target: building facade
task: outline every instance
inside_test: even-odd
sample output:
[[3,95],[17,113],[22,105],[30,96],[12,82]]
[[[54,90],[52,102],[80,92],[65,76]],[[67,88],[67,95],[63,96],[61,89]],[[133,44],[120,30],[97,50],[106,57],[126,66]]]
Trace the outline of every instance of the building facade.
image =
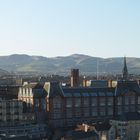
[[60,86],[59,83],[53,82],[55,83],[46,83],[46,90],[48,94],[46,98],[47,102],[47,107],[48,117],[51,125],[55,127],[72,126],[78,123],[93,123],[97,121],[104,120],[109,120],[124,113],[129,112],[139,112],[140,110],[140,90],[139,86],[136,81],[119,81],[116,88],[98,88],[86,87],[70,88],[65,88]]
[[[124,59],[124,67],[123,71],[122,80],[118,81],[116,86],[110,87],[106,86],[98,87],[99,86],[91,87],[81,87],[77,86],[67,87],[63,87],[57,82],[47,82],[43,85],[37,84],[27,84],[20,88],[18,98],[23,101],[27,104],[27,110],[30,112],[45,112],[47,116],[47,121],[50,126],[54,129],[65,128],[70,128],[74,127],[78,124],[82,124],[83,123],[93,125],[98,127],[97,124],[103,124],[107,122],[109,124],[109,120],[115,120],[125,114],[129,113],[129,115],[140,113],[140,88],[137,81],[133,81],[128,79],[128,72],[126,64],[126,59]],[[99,139],[115,139],[117,135],[115,130],[116,126],[115,126],[118,120],[113,123],[110,131],[106,130],[105,132],[104,130],[98,131],[102,134],[98,134],[102,137]],[[138,135],[140,130],[139,125],[135,134]],[[132,125],[131,122],[127,122],[130,129]],[[135,124],[140,122],[136,122],[133,126],[138,126]],[[135,139],[132,137],[129,139]],[[135,118],[133,121],[137,120]]]
[[112,136],[108,139],[110,140],[114,139],[123,140],[139,140],[140,138],[140,113],[135,113],[137,112],[132,113],[128,112],[130,113],[125,113],[121,115],[118,117],[117,117],[110,121],[110,123],[114,129],[113,128],[112,135],[113,136],[109,135]]
[[63,87],[57,82],[49,82],[44,84],[46,85],[42,86],[36,85],[31,88],[31,85],[27,85],[22,87],[19,92],[19,99],[27,103],[27,111],[30,112],[46,112],[50,125],[54,127],[67,127],[74,126],[79,123],[86,123],[93,124],[98,121],[104,121],[109,120],[124,113],[131,112],[140,112],[140,89],[138,83],[135,81],[118,81],[117,86],[114,88],[110,88],[106,87],[106,88],[83,87]]
[[33,112],[31,113],[37,112],[41,112],[46,111],[46,96],[47,94],[45,90],[41,84],[37,83],[30,83],[28,84],[28,83],[19,88],[18,99],[23,101],[24,102],[26,107],[25,112]]
[[0,124],[14,122],[18,122],[23,120],[23,105],[22,101],[16,100],[0,100],[0,122],[1,122]]
[[0,85],[0,99],[6,100],[17,99],[18,99],[18,95],[19,89],[20,86],[16,85]]

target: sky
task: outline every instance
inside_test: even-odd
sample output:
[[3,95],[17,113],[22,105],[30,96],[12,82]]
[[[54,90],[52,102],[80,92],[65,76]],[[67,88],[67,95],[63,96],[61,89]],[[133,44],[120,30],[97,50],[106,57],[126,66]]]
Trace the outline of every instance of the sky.
[[0,0],[0,55],[20,54],[39,55],[49,57],[61,56],[65,56],[73,54],[83,54],[107,58],[108,57],[119,57],[123,56],[134,57],[140,57],[140,0]]

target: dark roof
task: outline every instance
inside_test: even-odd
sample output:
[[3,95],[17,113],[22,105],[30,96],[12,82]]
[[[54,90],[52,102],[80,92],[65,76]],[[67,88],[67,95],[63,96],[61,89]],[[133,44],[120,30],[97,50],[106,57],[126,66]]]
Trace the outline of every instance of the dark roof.
[[33,89],[33,96],[37,98],[38,98],[42,97],[40,98],[45,97],[47,96],[47,93],[45,89]]
[[38,85],[37,83],[34,87],[34,89],[43,89],[44,85],[42,85],[38,83]]
[[135,92],[137,92],[135,93],[140,95],[140,89],[138,84],[137,81],[118,81],[117,88],[116,86],[115,92],[115,96],[117,96],[125,94],[129,91],[131,91]]
[[132,120],[136,121],[134,120],[140,120],[140,113],[138,112],[126,112],[128,113],[124,113],[120,115],[115,117],[115,120],[126,121],[134,121]]
[[72,130],[74,131],[69,131],[64,135],[67,137],[71,137],[75,139],[87,138],[92,137],[98,137],[98,134],[94,131],[95,130],[86,132],[82,131],[78,131]]
[[44,86],[44,88],[47,92],[47,96],[50,98],[57,96],[61,96],[64,97],[64,94],[61,86],[60,86],[59,82],[46,82]]
[[115,91],[115,89],[113,88],[100,88],[86,87],[77,87],[73,88],[69,87],[63,87],[62,89],[64,93],[64,96],[67,97],[72,97],[70,96],[78,97],[82,96],[86,97],[91,96],[113,96]]
[[110,129],[111,127],[111,126],[108,121],[106,122],[99,122],[94,125],[96,130],[99,131],[105,131]]

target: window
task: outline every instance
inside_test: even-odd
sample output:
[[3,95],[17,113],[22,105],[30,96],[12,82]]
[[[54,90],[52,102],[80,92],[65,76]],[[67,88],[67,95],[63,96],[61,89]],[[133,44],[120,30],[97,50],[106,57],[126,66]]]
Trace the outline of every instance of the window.
[[35,106],[37,106],[38,108],[39,104],[39,99],[35,99]]
[[66,101],[66,106],[67,108],[71,108],[72,106],[72,98],[67,98]]
[[130,108],[130,112],[135,112],[135,105],[131,105]]
[[105,99],[105,97],[100,97],[100,106],[105,106],[106,102]]
[[117,105],[122,105],[122,97],[118,97],[117,100]]
[[22,93],[22,88],[19,88],[19,94],[21,97]]
[[97,106],[97,98],[96,97],[92,97],[91,102],[91,106]]
[[138,111],[140,114],[140,105],[138,105]]
[[138,96],[138,103],[140,106],[140,96]]
[[75,109],[75,117],[81,117],[81,109],[77,108],[79,109]]
[[108,99],[107,104],[110,105],[108,106],[113,105],[113,97],[108,97]]
[[125,106],[125,112],[129,112],[129,106]]
[[67,118],[72,118],[72,109],[68,109],[67,108],[66,113]]
[[44,111],[46,108],[46,101],[47,100],[43,99],[41,101],[41,106]]
[[75,98],[75,101],[74,106],[76,107],[80,107],[81,105],[81,98]]
[[105,107],[101,107],[100,110],[100,116],[105,116]]
[[61,99],[59,97],[55,97],[53,100],[53,108],[61,108]]
[[29,88],[29,92],[30,96],[33,96],[32,89],[33,88]]
[[25,89],[26,93],[26,96],[29,96],[28,88]]
[[23,97],[27,96],[26,95],[25,92],[25,88],[21,89],[23,90]]
[[97,108],[92,108],[92,116],[97,116],[98,112],[97,114]]
[[135,104],[135,96],[131,96],[130,99],[131,104]]
[[89,105],[89,98],[84,97],[84,103],[83,101],[84,105],[83,103],[84,107],[88,107]]
[[35,109],[34,107],[35,111],[37,111],[39,110],[39,99],[34,99],[34,105]]
[[118,106],[118,114],[119,116],[122,112],[122,106]]
[[89,108],[84,108],[84,115],[85,117],[89,116]]
[[108,115],[113,115],[113,107],[108,107]]
[[129,103],[129,96],[125,96],[125,105],[128,105]]
[[59,109],[54,109],[53,112],[53,118],[56,119],[60,118],[61,116],[61,110]]

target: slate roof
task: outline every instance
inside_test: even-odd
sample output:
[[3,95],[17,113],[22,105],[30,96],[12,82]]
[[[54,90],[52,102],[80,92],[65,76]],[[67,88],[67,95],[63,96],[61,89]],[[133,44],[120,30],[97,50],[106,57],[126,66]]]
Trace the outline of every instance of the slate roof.
[[61,86],[60,86],[59,82],[46,82],[44,86],[44,88],[47,92],[47,97],[52,98],[56,96],[60,96],[64,97],[64,93]]
[[33,89],[33,96],[37,98],[41,98],[40,97],[42,98],[47,96],[47,94],[46,90],[42,89]]
[[97,131],[108,131],[111,127],[112,126],[108,123],[110,122],[99,122],[94,125],[94,126]]
[[126,112],[128,113],[124,113],[120,115],[115,117],[115,120],[126,121],[134,121],[132,120],[136,121],[134,120],[140,120],[140,113],[138,112]]
[[48,93],[47,96],[48,97],[52,98],[56,96],[67,97],[81,97],[85,96],[83,97],[96,96],[114,96],[115,89],[113,88],[101,88],[85,87],[63,87],[57,82],[46,82],[44,86],[44,88],[47,92]]
[[113,88],[100,88],[86,87],[79,87],[73,88],[67,87],[63,87],[62,89],[64,93],[64,96],[67,97],[72,97],[72,96],[76,97],[80,97],[84,96],[85,97],[92,96],[96,96],[94,97],[99,96],[114,96],[115,89]]
[[118,81],[117,88],[116,86],[115,92],[115,96],[117,96],[125,94],[129,91],[131,91],[135,92],[140,95],[140,88],[137,82],[138,81]]
[[108,96],[112,97],[113,96],[118,96],[124,94],[125,94],[129,91],[132,91],[138,93],[136,94],[140,94],[140,89],[138,83],[135,81],[118,81],[117,87],[115,88],[103,87],[105,88],[85,87],[63,87],[57,82],[49,82],[45,83],[44,88],[47,92],[47,96],[52,98],[56,96],[67,97],[84,97],[95,96],[95,97],[97,96],[101,97]]
[[74,131],[68,131],[65,135],[65,137],[70,137],[74,139],[88,138],[93,137],[97,137],[98,139],[98,134],[94,131],[95,130],[86,132],[82,131],[78,131],[72,130]]

